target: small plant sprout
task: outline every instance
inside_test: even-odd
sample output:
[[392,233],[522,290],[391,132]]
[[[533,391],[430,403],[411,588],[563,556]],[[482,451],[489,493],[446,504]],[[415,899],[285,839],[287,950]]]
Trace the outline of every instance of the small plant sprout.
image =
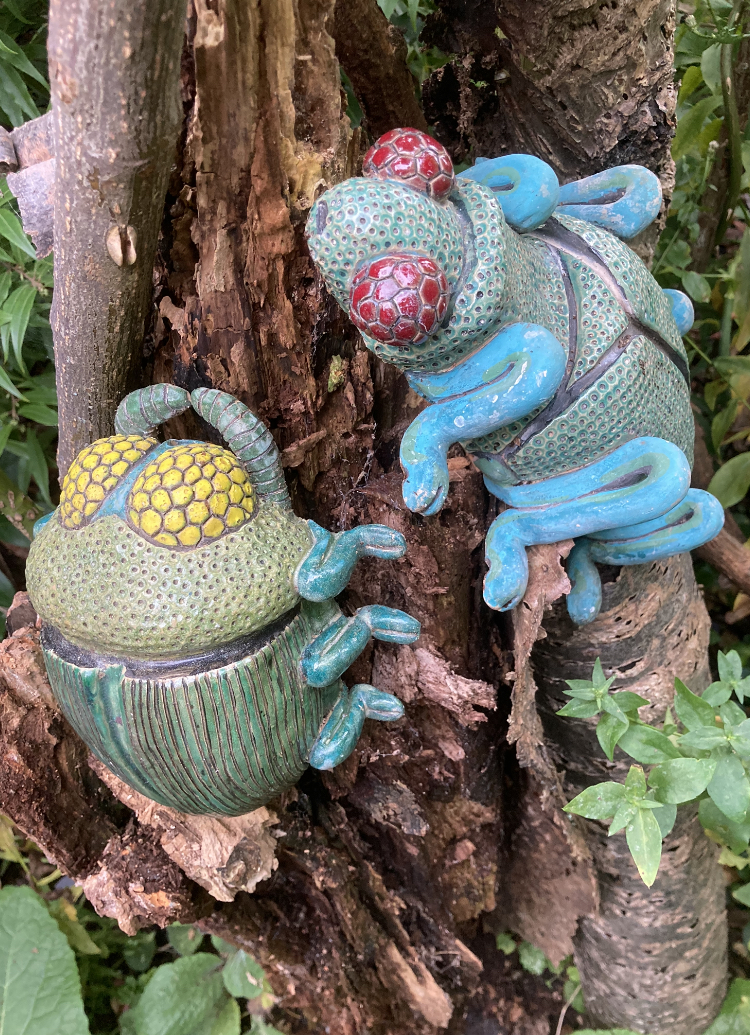
[[564,811],[597,821],[610,821],[609,836],[624,830],[629,848],[643,882],[650,887],[656,878],[661,857],[661,843],[675,824],[677,806],[697,802],[700,819],[708,835],[723,847],[722,862],[742,868],[750,863],[747,853],[750,842],[750,721],[741,705],[750,693],[750,677],[743,677],[742,663],[736,651],[718,654],[719,681],[713,682],[700,697],[676,678],[673,709],[667,708],[661,729],[640,720],[637,709],[650,702],[629,691],[610,692],[614,677],[606,678],[598,658],[590,681],[568,681],[570,701],[557,714],[583,719],[597,718],[597,737],[607,757],[613,761],[615,746],[635,760],[623,784],[611,780],[586,788],[567,805]]

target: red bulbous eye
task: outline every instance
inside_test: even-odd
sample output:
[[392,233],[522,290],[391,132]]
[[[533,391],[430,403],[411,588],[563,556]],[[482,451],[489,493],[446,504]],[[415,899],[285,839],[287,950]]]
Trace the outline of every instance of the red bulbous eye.
[[363,175],[369,178],[398,180],[436,199],[445,198],[453,188],[454,173],[451,159],[444,147],[426,133],[412,129],[395,129],[381,136],[366,153],[363,164]]
[[363,263],[355,273],[350,293],[350,316],[355,325],[364,333],[383,343],[405,347],[423,342],[428,335],[437,332],[450,300],[450,288],[444,272],[432,259],[413,255],[396,254]]

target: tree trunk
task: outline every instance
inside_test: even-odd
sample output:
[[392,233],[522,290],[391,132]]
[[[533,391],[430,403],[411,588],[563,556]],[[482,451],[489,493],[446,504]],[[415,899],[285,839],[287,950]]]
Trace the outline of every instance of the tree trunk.
[[144,4],[115,0],[105,5],[97,0],[52,0],[50,11],[49,64],[53,108],[55,169],[54,270],[56,284],[52,312],[60,424],[58,462],[61,478],[74,457],[89,442],[112,433],[115,410],[123,394],[133,386],[150,305],[154,254],[169,172],[174,159],[182,115],[178,89],[178,73],[187,0],[151,0]]
[[[666,840],[659,874],[651,890],[641,883],[622,834],[608,839],[603,824],[585,823],[583,832],[595,861],[600,891],[599,915],[582,919],[574,945],[589,1011],[598,1023],[672,1035],[693,1035],[706,1029],[718,1011],[726,989],[726,951],[725,884],[716,846],[705,837],[695,809],[679,809],[676,827]],[[615,686],[642,694],[653,706],[640,712],[645,721],[661,722],[673,700],[675,676],[699,693],[710,683],[707,653],[710,623],[687,556],[681,555],[663,563],[622,569],[615,579],[604,584],[602,612],[592,625],[576,628],[559,603],[543,621],[547,636],[536,643],[533,660],[544,732],[559,771],[564,773],[564,789],[568,800],[590,784],[612,779],[623,782],[632,761],[619,750],[611,764],[600,749],[591,722],[557,717],[556,712],[565,702],[565,680],[589,678],[596,658],[600,657],[606,676],[615,676]]]
[[[563,791],[549,755],[564,758],[553,736],[544,744],[534,710],[530,655],[545,605],[565,588],[557,554],[538,553],[539,589],[526,632],[517,624],[515,664],[510,623],[488,612],[481,599],[484,533],[496,513],[479,474],[464,455],[450,458],[451,494],[439,518],[427,521],[404,510],[397,444],[421,405],[397,371],[374,360],[324,288],[302,244],[305,217],[316,195],[328,185],[357,171],[366,140],[351,130],[342,108],[337,49],[373,127],[415,121],[406,68],[393,69],[400,48],[387,49],[375,0],[192,0],[181,67],[186,126],[178,167],[171,175],[154,276],[156,314],[142,356],[142,380],[217,387],[240,397],[268,423],[280,447],[296,511],[336,530],[372,520],[389,524],[407,536],[408,554],[397,564],[360,563],[343,607],[375,602],[403,608],[423,622],[423,638],[412,648],[376,644],[355,664],[348,681],[369,681],[402,697],[408,714],[396,724],[369,724],[352,758],[328,775],[308,771],[296,790],[247,817],[229,821],[179,815],[145,801],[95,765],[56,711],[41,671],[35,630],[21,627],[0,649],[0,804],[61,868],[82,882],[93,905],[132,931],[149,924],[198,919],[204,929],[238,941],[263,964],[278,1000],[272,1022],[288,1032],[389,1035],[514,1031],[542,1035],[563,1004],[539,982],[528,986],[520,1015],[511,964],[503,964],[484,925],[521,929],[520,910],[557,960],[572,948],[578,918],[597,909],[591,845],[556,811]],[[520,19],[520,5],[502,4],[499,21],[490,3],[442,5],[437,20],[456,59],[430,86],[428,118],[459,157],[473,147],[488,155],[512,146],[550,156],[562,140],[558,166],[567,178],[627,159],[667,170],[670,5],[650,0],[621,4],[648,34],[648,45],[629,40],[632,60],[612,43],[613,5],[600,7],[600,28],[591,29],[592,9],[538,1],[534,18]],[[616,108],[610,128],[588,131],[613,98],[600,61],[589,70],[594,30],[617,54],[622,82],[631,76],[636,109]],[[637,646],[648,669],[668,666],[666,609],[658,610],[658,578],[641,575],[642,611],[656,614]],[[460,71],[470,50],[490,77],[510,63],[517,69],[487,110],[466,106]],[[603,967],[594,960],[593,931],[611,917],[604,886],[601,912],[578,937],[578,952],[598,1008]],[[518,774],[504,742],[508,671],[515,669],[514,735],[528,774]],[[360,10],[385,57],[366,63],[346,16]],[[705,967],[694,983],[706,1017],[724,979]],[[576,41],[585,36],[576,90],[568,95],[563,84],[577,58],[555,41]],[[615,598],[606,616],[579,634],[579,644],[620,613],[627,622],[627,600]],[[529,70],[532,29],[545,44],[544,75]],[[194,419],[177,418],[170,429],[177,435],[207,435]],[[545,695],[548,663],[537,651],[533,668]],[[69,284],[61,272],[56,279],[59,307]],[[710,951],[720,959],[723,934],[716,929]],[[617,1021],[642,1027],[623,1006]],[[110,431],[91,422],[89,437]]]

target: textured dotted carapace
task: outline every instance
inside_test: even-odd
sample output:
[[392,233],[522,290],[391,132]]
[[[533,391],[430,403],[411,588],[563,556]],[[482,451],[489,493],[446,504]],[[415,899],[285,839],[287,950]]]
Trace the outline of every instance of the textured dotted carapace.
[[444,273],[431,258],[396,254],[362,264],[353,278],[350,296],[350,316],[360,330],[381,342],[399,345],[418,343],[437,330],[446,312],[450,296],[448,281]]
[[59,516],[62,526],[71,529],[80,528],[91,520],[107,497],[137,461],[157,444],[156,439],[135,435],[115,435],[95,442],[81,451],[67,472],[62,483]]
[[454,172],[451,159],[444,147],[426,133],[413,129],[397,129],[388,132],[379,138],[366,154],[363,163],[363,176],[372,178],[398,180],[437,199],[446,198],[454,185]]
[[141,472],[134,484],[126,505],[128,518],[133,527],[146,537],[164,546],[192,548],[215,540],[226,532],[238,529],[251,518],[254,508],[254,492],[245,469],[231,452],[219,446],[201,443],[174,447],[161,454]]

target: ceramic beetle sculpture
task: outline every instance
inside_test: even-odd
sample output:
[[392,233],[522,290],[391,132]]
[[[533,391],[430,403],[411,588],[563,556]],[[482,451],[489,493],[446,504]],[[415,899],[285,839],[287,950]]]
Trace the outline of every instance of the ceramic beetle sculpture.
[[329,287],[377,355],[405,370],[410,386],[430,402],[405,432],[401,446],[405,503],[413,512],[433,516],[443,507],[448,489],[447,451],[457,441],[472,455],[490,491],[508,506],[487,532],[484,597],[491,608],[512,609],[524,595],[528,574],[526,546],[571,538],[569,613],[579,625],[594,619],[601,604],[601,584],[595,563],[639,564],[693,548],[715,537],[723,523],[723,509],[710,494],[689,488],[694,434],[687,359],[681,337],[692,324],[692,305],[682,292],[662,291],[635,253],[622,243],[652,222],[661,207],[658,177],[638,166],[622,166],[561,187],[550,165],[527,154],[484,160],[455,177],[447,151],[424,133],[407,129],[388,132],[365,155],[363,174],[328,189],[314,204],[307,225],[309,248]]
[[[339,678],[372,637],[392,642],[410,643],[419,635],[419,623],[401,611],[373,604],[346,618],[332,600],[346,585],[359,557],[398,558],[406,551],[403,536],[385,526],[372,525],[334,534],[293,514],[277,450],[269,431],[242,403],[220,391],[159,385],[129,395],[117,409],[116,434],[83,449],[64,478],[59,509],[38,524],[26,568],[30,599],[43,620],[42,645],[53,691],[66,717],[99,759],[131,786],[152,799],[188,813],[242,815],[294,784],[308,765],[329,770],[352,752],[367,717],[391,721],[404,713],[399,699],[363,684],[348,690]],[[156,441],[155,426],[191,406],[223,436],[231,450],[198,441]]]

